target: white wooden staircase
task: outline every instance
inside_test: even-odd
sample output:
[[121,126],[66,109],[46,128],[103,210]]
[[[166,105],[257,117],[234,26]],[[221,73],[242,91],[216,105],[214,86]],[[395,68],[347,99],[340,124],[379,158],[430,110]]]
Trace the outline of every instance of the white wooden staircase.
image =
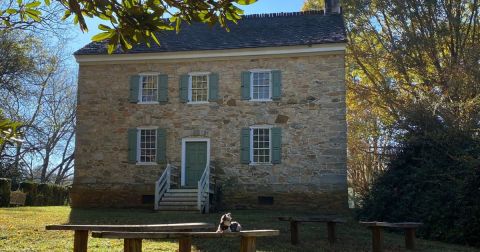
[[167,189],[164,195],[158,204],[157,210],[162,211],[198,211],[197,204],[198,204],[197,200],[198,196],[198,189]]
[[155,185],[155,196],[154,209],[158,211],[199,211],[202,213],[209,213],[210,189],[211,184],[210,175],[211,177],[210,171],[211,169],[210,164],[207,164],[202,176],[199,181],[197,188],[189,189],[178,188],[178,170],[175,166],[168,164],[165,170]]

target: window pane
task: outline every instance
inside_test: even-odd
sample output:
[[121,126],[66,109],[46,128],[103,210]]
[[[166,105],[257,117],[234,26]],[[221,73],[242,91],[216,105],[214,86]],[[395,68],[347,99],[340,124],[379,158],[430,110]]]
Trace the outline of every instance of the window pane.
[[253,99],[270,99],[270,92],[271,88],[270,77],[270,72],[258,72],[253,74],[252,93]]
[[192,96],[191,99],[192,102],[208,101],[208,76],[206,75],[201,75],[195,76],[196,75],[192,76],[191,91]]
[[141,130],[140,131],[140,162],[155,162],[156,158],[156,130],[154,129],[143,129]]
[[157,97],[158,92],[157,89],[158,89],[157,76],[151,75],[141,76],[141,85],[142,89],[141,92],[141,101],[144,102],[154,102],[158,100]]
[[252,130],[253,135],[252,136],[253,143],[252,144],[253,158],[253,162],[256,163],[269,163],[270,161],[270,129],[266,128],[256,128]]

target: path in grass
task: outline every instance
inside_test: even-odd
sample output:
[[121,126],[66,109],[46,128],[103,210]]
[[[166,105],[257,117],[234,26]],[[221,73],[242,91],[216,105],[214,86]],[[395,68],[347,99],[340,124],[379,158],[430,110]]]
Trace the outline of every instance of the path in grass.
[[[85,209],[71,209],[67,207],[20,207],[18,208],[0,208],[0,251],[72,251],[73,241],[73,232],[65,231],[45,231],[45,225],[50,224],[145,224],[187,222],[206,222],[217,223],[221,213],[205,215],[194,213],[180,213],[176,212],[158,213],[146,210],[132,209],[103,209],[99,210]],[[288,223],[276,221],[276,217],[286,215],[302,215],[298,213],[292,213],[277,211],[232,211],[233,217],[241,223],[245,229],[279,229],[282,234],[278,237],[272,237],[258,238],[257,251],[366,251],[370,250],[370,231],[352,221],[347,224],[339,224],[337,230],[338,241],[336,247],[331,247],[327,244],[325,225],[321,224],[305,224],[300,227],[302,243],[298,246],[290,246]],[[193,243],[197,251],[239,251],[239,239],[219,239],[200,240],[196,239]],[[124,243],[120,240],[100,239],[89,238],[89,251],[122,251]],[[480,251],[476,249],[422,240],[417,241],[419,251]],[[144,241],[144,251],[175,251],[178,247],[176,241]],[[386,251],[404,251],[403,235],[386,233],[385,238]]]

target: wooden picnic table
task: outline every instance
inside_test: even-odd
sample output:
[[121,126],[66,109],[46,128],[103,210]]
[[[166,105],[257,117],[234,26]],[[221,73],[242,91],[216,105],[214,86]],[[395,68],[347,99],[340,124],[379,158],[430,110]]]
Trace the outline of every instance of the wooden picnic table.
[[334,245],[336,238],[335,229],[336,223],[345,223],[346,221],[342,219],[336,217],[328,216],[320,216],[318,217],[279,217],[278,219],[281,221],[286,221],[290,222],[291,244],[295,245],[299,243],[299,223],[306,222],[321,222],[326,223],[327,228],[328,238],[329,244]]
[[[186,232],[194,230],[214,229],[216,227],[212,224],[206,223],[177,223],[173,224],[163,224],[141,225],[47,225],[46,230],[74,230],[74,243],[73,252],[86,252],[88,243],[88,231],[100,231],[123,232],[143,232],[182,231]],[[180,243],[184,243],[189,241],[181,240]],[[129,246],[129,244],[124,244],[124,246]]]
[[373,252],[379,252],[383,251],[383,230],[385,227],[390,228],[403,228],[405,231],[405,241],[406,249],[410,250],[414,250],[415,246],[415,229],[423,223],[415,222],[401,222],[397,223],[381,222],[360,222],[360,224],[364,225],[372,229],[372,248]]
[[105,238],[124,239],[124,252],[142,252],[142,239],[177,239],[186,241],[190,241],[183,243],[179,242],[179,252],[191,252],[191,238],[213,238],[236,237],[240,237],[241,241],[240,252],[252,252],[256,251],[256,237],[279,236],[279,230],[247,230],[239,232],[218,233],[216,232],[93,232],[91,237],[100,238]]

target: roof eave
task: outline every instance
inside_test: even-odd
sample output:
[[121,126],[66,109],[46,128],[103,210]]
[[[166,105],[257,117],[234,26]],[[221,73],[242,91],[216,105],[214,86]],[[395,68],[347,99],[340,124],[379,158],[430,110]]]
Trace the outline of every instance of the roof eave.
[[143,53],[127,54],[97,55],[84,55],[78,54],[74,55],[78,64],[87,63],[100,63],[115,62],[138,61],[168,61],[200,59],[205,60],[211,60],[224,58],[241,57],[246,57],[292,55],[290,56],[301,55],[307,55],[317,53],[341,53],[345,51],[346,47],[346,42],[334,43],[292,46],[274,47],[250,48],[217,50],[188,51]]

